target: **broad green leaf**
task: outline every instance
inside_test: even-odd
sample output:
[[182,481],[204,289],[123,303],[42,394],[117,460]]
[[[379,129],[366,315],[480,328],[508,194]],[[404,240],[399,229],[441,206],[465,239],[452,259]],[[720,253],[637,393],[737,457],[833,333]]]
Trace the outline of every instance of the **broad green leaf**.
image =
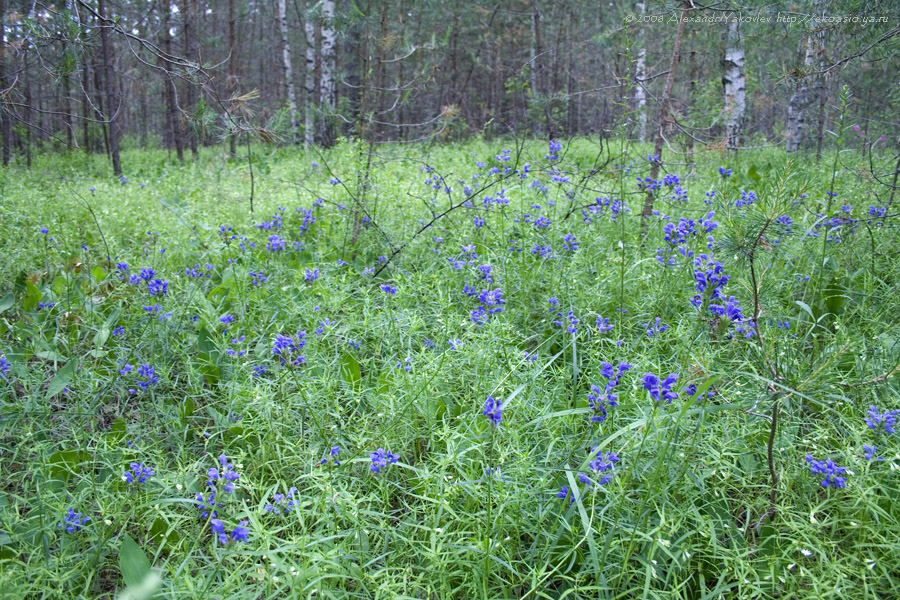
[[128,587],[132,588],[140,586],[151,570],[151,564],[149,558],[133,539],[126,533],[119,551],[119,566],[125,582]]
[[761,177],[757,170],[755,165],[751,165],[748,170],[747,177],[753,180],[757,183],[761,182]]
[[360,366],[355,357],[348,353],[344,353],[341,363],[341,373],[342,377],[346,383],[358,391],[361,384],[361,371]]
[[59,370],[49,384],[47,391],[46,398],[51,398],[61,393],[71,382],[78,365],[78,359],[73,358],[63,367]]
[[812,310],[809,305],[804,302],[798,300],[794,302],[809,315],[814,322],[815,318],[813,314]]
[[23,304],[25,311],[30,311],[34,309],[43,296],[42,292],[30,281],[26,280],[26,296]]
[[52,454],[48,460],[50,467],[51,474],[55,477],[67,477],[70,473],[79,471],[80,465],[91,460],[91,456],[88,452],[81,450],[60,450]]
[[10,292],[3,297],[0,301],[0,313],[3,313],[14,305],[15,298],[13,293]]

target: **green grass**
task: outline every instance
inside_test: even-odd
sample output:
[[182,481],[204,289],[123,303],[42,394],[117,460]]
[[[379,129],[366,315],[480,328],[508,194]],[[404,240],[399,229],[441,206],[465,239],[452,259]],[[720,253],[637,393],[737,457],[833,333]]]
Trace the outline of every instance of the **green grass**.
[[[511,141],[380,148],[364,188],[365,157],[353,143],[305,156],[295,149],[254,148],[254,214],[249,214],[250,173],[247,164],[206,148],[198,162],[179,165],[161,150],[125,153],[127,184],[112,177],[102,156],[37,156],[33,169],[0,172],[0,352],[11,365],[0,385],[0,583],[7,598],[115,597],[220,598],[653,598],[890,597],[900,594],[898,437],[866,428],[867,408],[898,409],[896,372],[900,354],[896,210],[874,220],[868,206],[887,206],[887,193],[867,175],[866,161],[853,150],[814,159],[773,149],[698,157],[697,165],[666,165],[681,177],[689,202],[670,201],[667,187],[655,199],[661,214],[695,219],[697,232],[679,246],[697,255],[711,251],[731,279],[724,288],[750,318],[758,301],[760,316],[754,337],[743,337],[729,320],[688,302],[695,293],[694,266],[673,248],[671,267],[656,260],[666,221],[654,215],[642,231],[636,176],[648,176],[647,149],[612,140],[613,157],[593,140],[577,139],[564,147],[558,167],[570,181],[552,181],[545,143]],[[219,545],[194,499],[223,452],[240,476],[231,495],[217,480],[219,516],[227,532],[246,520],[250,540]],[[605,386],[602,362],[633,364],[616,388],[618,404],[600,424],[591,424],[590,385]],[[293,335],[305,330],[304,364],[284,367],[272,351],[276,334]],[[502,288],[503,309],[477,325],[470,317],[479,300],[461,292],[467,284],[476,290]],[[641,383],[645,372],[679,375],[674,402],[655,402]],[[847,488],[822,487],[805,454],[846,467]],[[126,278],[148,266],[169,283],[167,295],[154,297]],[[581,210],[597,197],[624,199],[630,211],[612,219],[608,207],[585,220]],[[268,513],[265,506],[293,486],[298,506],[289,513]],[[380,447],[400,457],[380,474],[370,472],[370,454]],[[488,394],[503,402],[502,424],[494,428],[482,412]],[[595,448],[621,457],[610,472],[591,472]],[[807,233],[851,204],[856,222]],[[144,485],[121,480],[132,461],[156,472]],[[91,519],[79,532],[57,528],[70,507]],[[774,497],[767,453],[774,404],[778,405],[771,456],[778,479]],[[437,214],[464,201],[463,186],[488,188],[420,231]],[[436,168],[453,192],[434,191],[423,165]],[[151,364],[159,381],[141,389],[135,369]],[[280,208],[285,207],[280,231],[258,229]],[[210,277],[187,278],[186,267],[211,263]],[[668,329],[651,338],[645,326],[658,316]],[[501,171],[527,162],[531,171],[525,179]],[[699,222],[712,210],[718,226],[707,235]],[[875,444],[881,461],[865,461],[862,444]],[[353,225],[360,189],[368,217]],[[543,230],[521,218],[523,213],[553,221]],[[285,251],[265,249],[275,232],[286,241]],[[503,188],[509,205],[482,206]],[[741,190],[754,190],[759,200],[740,208]],[[380,267],[379,256],[393,257],[376,279],[364,269]],[[316,219],[302,235],[300,206]],[[577,252],[562,249],[565,234],[577,235]],[[784,214],[794,220],[790,235],[774,220]],[[478,265],[491,265],[492,283],[479,279]],[[538,258],[533,246],[551,246],[554,258]],[[319,464],[337,444],[340,463]],[[876,152],[873,164],[886,171],[890,157]],[[610,332],[596,330],[598,315],[615,325]],[[556,497],[563,485],[575,491],[572,502]],[[566,330],[570,309],[579,321],[574,334]],[[495,159],[502,147],[512,149],[508,163]],[[318,281],[305,281],[305,269],[319,269]],[[699,401],[686,397],[687,385],[697,385]],[[126,261],[130,271],[119,277],[115,263]],[[268,277],[255,287],[251,271]]]

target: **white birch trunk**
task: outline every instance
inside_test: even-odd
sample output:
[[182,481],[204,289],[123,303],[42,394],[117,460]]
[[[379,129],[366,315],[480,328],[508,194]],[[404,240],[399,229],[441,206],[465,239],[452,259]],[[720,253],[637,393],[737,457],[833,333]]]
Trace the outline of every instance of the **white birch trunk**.
[[744,67],[745,57],[738,21],[733,21],[728,24],[723,80],[725,97],[726,133],[726,145],[729,150],[739,148],[742,142],[743,122],[746,106],[746,85]]
[[314,121],[313,108],[315,101],[315,28],[310,17],[305,17],[305,23],[304,23],[306,46],[305,57],[305,81],[304,124],[305,128],[304,135],[304,146],[307,150],[314,142]]
[[[642,25],[639,33],[638,42],[639,46],[635,66],[635,74],[636,84],[634,93],[635,109],[637,114],[638,128],[638,141],[642,143],[646,140],[647,117],[646,110],[646,93],[644,87],[644,81],[646,78],[646,47],[645,38]],[[635,6],[637,12],[643,16],[646,11],[646,6],[644,2],[638,2]]]
[[[801,140],[804,123],[804,112],[810,101],[809,87],[805,81],[801,81],[790,99],[785,127],[786,143],[786,152],[796,152]],[[805,39],[805,58],[804,63],[807,71],[812,67],[814,56],[814,42],[808,34]],[[808,75],[804,74],[804,78]]]
[[282,50],[282,58],[286,88],[287,92],[292,134],[292,143],[299,143],[299,122],[297,106],[295,85],[294,82],[286,13],[286,0],[278,0],[278,12],[277,17],[281,36]]
[[321,8],[323,24],[321,34],[321,103],[324,108],[333,109],[335,105],[335,87],[333,77],[335,66],[335,44],[334,13],[335,5],[334,0],[322,0]]

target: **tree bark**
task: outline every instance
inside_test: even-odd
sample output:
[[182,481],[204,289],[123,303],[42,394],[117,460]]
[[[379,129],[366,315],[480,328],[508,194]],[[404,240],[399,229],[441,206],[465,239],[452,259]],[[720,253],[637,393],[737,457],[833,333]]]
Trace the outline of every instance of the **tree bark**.
[[322,118],[321,129],[321,142],[326,148],[334,144],[334,120],[332,116],[335,108],[335,86],[334,82],[335,58],[334,0],[322,0],[321,7],[322,22],[321,39],[321,89],[320,104],[324,113]]
[[730,151],[741,147],[743,131],[743,123],[746,107],[746,90],[744,66],[745,56],[738,21],[734,20],[727,23],[726,46],[723,64],[724,70],[722,81],[724,89],[724,110],[726,118],[726,127],[725,138],[726,146]]
[[98,0],[98,13],[101,19],[100,27],[101,35],[101,44],[104,66],[104,81],[107,111],[106,120],[108,124],[108,149],[113,166],[114,173],[117,177],[122,175],[119,151],[119,120],[118,115],[120,108],[120,103],[118,93],[118,87],[114,80],[113,50],[109,37],[109,26],[106,20],[106,0]]
[[316,30],[311,18],[307,14],[304,18],[305,46],[305,69],[304,124],[304,148],[308,149],[314,142],[315,123],[314,110],[316,95],[315,61],[316,41]]
[[[694,31],[691,31],[688,36],[690,49],[689,56],[689,72],[688,95],[688,111],[692,109],[697,82],[698,74],[697,76],[696,44],[694,37]],[[687,161],[692,173],[694,166],[694,136],[688,136],[687,143]]]
[[92,151],[91,147],[90,126],[89,118],[90,118],[89,94],[90,84],[90,73],[89,75],[90,64],[86,55],[82,61],[82,76],[81,80],[82,94],[83,98],[81,102],[82,110],[82,123],[83,149],[88,155]]
[[[177,90],[175,82],[171,75],[172,64],[168,61],[161,60],[165,71],[163,76],[164,94],[166,105],[166,122],[170,138],[176,150],[176,154],[179,162],[184,162],[184,154],[183,149],[184,137],[181,130],[181,121],[177,106],[176,92]],[[161,45],[165,56],[171,56],[172,38],[170,28],[170,20],[171,11],[170,0],[159,0],[159,6],[162,22],[161,34],[162,38]]]
[[[651,166],[650,178],[654,180],[658,177],[664,134],[664,129],[669,118],[669,106],[671,94],[675,79],[675,75],[680,58],[680,54],[685,26],[686,16],[690,6],[690,0],[685,0],[682,9],[668,73],[663,94],[661,98],[657,132],[654,150],[654,159]],[[642,229],[646,229],[647,220],[653,210],[653,190],[648,190],[644,203],[642,214]]]
[[[820,162],[823,148],[824,129],[826,113],[825,109],[827,96],[826,77],[824,71],[826,67],[826,53],[827,47],[826,30],[822,24],[816,34],[817,50],[819,70],[816,82],[816,88],[818,99],[818,110],[816,140],[816,161]],[[821,6],[821,2],[817,2],[817,9]],[[818,11],[820,15],[824,16],[823,11]]]
[[278,10],[277,17],[281,39],[282,51],[282,65],[284,73],[284,79],[287,93],[288,107],[290,114],[290,119],[293,144],[299,144],[299,124],[295,85],[293,73],[292,56],[288,32],[287,13],[287,9],[286,0],[278,0]]
[[[635,107],[634,109],[637,114],[638,130],[638,141],[642,143],[646,141],[647,127],[646,100],[646,93],[644,87],[644,82],[646,78],[646,38],[643,25],[639,25],[637,38],[638,50],[635,66],[635,84],[634,95]],[[635,8],[636,12],[643,16],[646,12],[646,6],[645,2],[641,1],[636,3]]]
[[[0,140],[2,140],[2,166],[8,166],[11,156],[11,125],[9,116],[7,111],[5,99],[0,98]],[[6,79],[6,47],[5,24],[6,0],[0,0],[0,88],[5,90],[8,86]]]
[[[197,60],[197,45],[195,29],[194,0],[182,0],[181,9],[183,24],[183,43],[185,56],[192,61]],[[186,138],[186,145],[190,146],[193,160],[199,157],[197,136],[188,123],[182,128]],[[192,82],[188,81],[185,87],[184,95],[187,110],[192,111],[196,110],[197,96],[196,89]]]
[[[229,46],[228,81],[228,90],[233,98],[237,93],[237,81],[236,68],[237,58],[236,29],[235,0],[229,0],[229,20],[228,24]],[[236,157],[236,143],[237,133],[233,131],[229,133],[229,153],[232,158]]]
[[[532,101],[542,107],[545,119],[545,132],[548,139],[554,139],[554,135],[550,105],[546,96],[543,42],[541,15],[537,0],[532,0],[532,26],[534,59],[531,68],[531,81]],[[539,133],[537,126],[535,133]]]
[[32,115],[33,111],[33,103],[30,72],[28,66],[28,49],[23,50],[22,63],[22,86],[24,90],[24,108],[22,118],[24,122],[23,133],[21,137],[21,142],[26,158],[26,167],[30,169],[32,165],[32,141],[34,136],[33,131]]
[[788,112],[785,126],[786,142],[786,152],[796,152],[800,144],[804,123],[804,112],[809,103],[809,90],[806,79],[814,58],[813,41],[810,35],[804,37],[805,55],[804,63],[805,71],[800,74],[800,80],[788,104]]

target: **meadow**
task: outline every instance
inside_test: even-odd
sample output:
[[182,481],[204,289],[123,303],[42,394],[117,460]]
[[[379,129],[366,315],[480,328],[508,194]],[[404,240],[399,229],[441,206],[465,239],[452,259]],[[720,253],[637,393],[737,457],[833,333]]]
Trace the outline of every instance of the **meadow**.
[[[346,140],[326,151],[254,146],[252,164],[206,147],[197,161],[181,165],[163,150],[128,150],[120,181],[97,155],[37,155],[31,171],[19,166],[0,171],[0,593],[7,598],[867,598],[900,596],[900,529],[897,372],[900,368],[899,245],[891,189],[873,176],[894,167],[889,149],[841,147],[823,155],[785,154],[780,148],[697,154],[696,162],[615,139],[577,138],[562,144],[508,139],[367,148]],[[648,192],[655,211],[640,216]],[[648,176],[661,157],[658,181]]]

